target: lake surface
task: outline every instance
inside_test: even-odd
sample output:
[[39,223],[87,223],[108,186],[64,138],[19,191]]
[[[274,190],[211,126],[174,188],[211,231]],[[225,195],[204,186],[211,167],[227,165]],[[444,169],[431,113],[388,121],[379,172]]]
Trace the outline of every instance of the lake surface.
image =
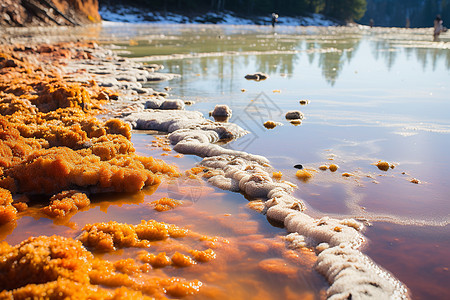
[[[415,299],[445,299],[450,292],[448,281],[450,277],[450,227],[449,223],[450,195],[450,84],[450,34],[443,35],[440,42],[432,42],[432,29],[334,28],[280,26],[274,30],[267,26],[143,25],[107,23],[91,35],[120,54],[140,61],[163,64],[164,72],[182,74],[180,79],[147,85],[161,91],[168,87],[170,97],[196,101],[186,109],[202,111],[206,117],[216,104],[227,104],[233,111],[231,121],[250,131],[248,135],[224,146],[268,157],[273,167],[283,173],[283,178],[299,185],[294,195],[304,200],[311,216],[355,217],[368,224],[365,233],[369,240],[364,252],[406,284]],[[195,230],[209,234],[221,234],[236,241],[241,252],[251,251],[246,237],[258,235],[258,241],[276,240],[285,230],[270,226],[264,217],[246,207],[248,202],[242,195],[221,191],[211,187],[211,194],[192,201],[194,209],[184,208],[158,218],[164,221],[185,224],[190,222]],[[295,277],[270,277],[253,262],[273,257],[287,257],[274,243],[273,247],[262,256],[246,254],[244,260],[224,271],[235,294],[228,297],[248,299],[248,289],[260,287],[257,282],[271,282],[262,298],[277,298],[276,289],[283,290],[283,297],[290,295],[319,298],[326,287],[326,281],[312,270],[310,264],[303,265]],[[129,199],[123,204],[118,199],[109,206],[104,204],[74,216],[71,221],[81,227],[95,216],[98,221],[114,220],[135,223],[136,215],[148,217],[151,210],[141,210]],[[76,229],[41,221],[42,228],[28,226],[27,218],[22,218],[14,231],[6,236],[7,242],[16,243],[22,239],[24,232],[74,234]],[[139,153],[146,155],[160,155],[162,151],[149,148],[153,136],[144,134],[134,134],[133,141]],[[137,196],[137,203],[146,203],[175,192],[164,184],[155,191]],[[314,177],[305,183],[295,177],[295,164],[318,170]],[[199,162],[200,158],[185,156],[180,159],[166,155],[165,160],[176,163],[184,170]],[[301,125],[294,126],[285,119],[285,112],[299,109],[305,116]],[[263,71],[271,77],[259,82],[245,80],[244,75]],[[374,165],[380,160],[388,162],[394,167],[384,172]],[[332,164],[340,166],[336,172],[320,171],[319,166]],[[283,124],[273,129],[266,129],[262,124],[269,119]],[[249,234],[230,225],[243,223],[254,229]],[[199,218],[198,210],[214,218],[214,225],[208,226],[208,218]],[[220,221],[223,214],[235,216],[232,222]],[[247,281],[235,279],[245,269]],[[190,182],[181,182],[179,187],[190,187]],[[182,198],[186,194],[176,189],[175,194]],[[308,100],[306,105],[300,105],[300,100]],[[343,177],[344,171],[354,176]]]
[[[329,215],[364,219],[372,225],[366,231],[369,243],[365,252],[410,287],[414,299],[445,298],[450,291],[446,283],[450,277],[448,250],[450,246],[449,214],[450,210],[450,154],[450,36],[441,36],[441,42],[432,42],[431,29],[325,28],[278,27],[275,31],[265,26],[148,26],[129,26],[118,33],[116,26],[104,27],[103,34],[131,40],[131,44],[117,43],[125,47],[123,55],[130,57],[154,56],[149,61],[164,64],[166,72],[182,74],[181,79],[150,85],[156,89],[171,86],[170,97],[197,101],[190,109],[202,111],[205,115],[217,104],[226,104],[234,110],[231,120],[252,133],[227,146],[266,156],[289,179],[300,186],[295,195],[305,200],[312,215]],[[293,165],[298,164],[317,169],[320,165],[334,163],[339,165],[338,172],[320,171],[307,184],[296,180]],[[301,126],[292,126],[283,116],[290,110],[301,110],[305,116]],[[271,78],[260,82],[244,80],[244,75],[255,72],[266,72]],[[373,163],[385,160],[396,167],[387,171],[379,170]],[[270,130],[262,125],[269,119],[284,124]],[[356,175],[348,178],[340,176],[344,171]],[[308,105],[300,105],[299,100],[309,100]],[[419,184],[411,183],[412,178],[419,180]]]

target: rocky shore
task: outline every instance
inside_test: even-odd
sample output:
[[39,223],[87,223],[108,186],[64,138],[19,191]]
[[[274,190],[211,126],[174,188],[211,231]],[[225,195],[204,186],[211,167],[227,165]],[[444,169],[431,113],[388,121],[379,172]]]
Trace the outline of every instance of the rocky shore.
[[0,6],[0,26],[15,27],[33,26],[78,25],[100,22],[101,20],[98,10],[98,0],[88,0],[84,1],[78,0],[26,0],[19,1],[13,0],[3,0]]

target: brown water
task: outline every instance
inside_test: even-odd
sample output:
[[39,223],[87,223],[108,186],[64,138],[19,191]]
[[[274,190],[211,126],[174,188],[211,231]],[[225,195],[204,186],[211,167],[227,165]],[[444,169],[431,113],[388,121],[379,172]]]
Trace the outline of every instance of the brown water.
[[[450,291],[448,284],[450,263],[448,252],[450,242],[449,217],[450,137],[450,36],[442,36],[442,42],[432,42],[432,29],[405,30],[399,29],[318,28],[278,27],[274,33],[269,27],[247,26],[172,26],[111,24],[96,32],[96,36],[108,45],[112,40],[123,48],[120,53],[130,57],[159,56],[149,61],[165,64],[165,72],[182,74],[181,79],[148,85],[158,90],[171,86],[170,97],[197,101],[190,109],[202,111],[206,115],[217,104],[228,104],[233,110],[233,121],[252,133],[226,146],[269,157],[275,168],[283,172],[284,178],[300,185],[294,195],[305,200],[310,215],[319,216],[355,217],[368,223],[365,233],[370,240],[363,251],[408,286],[414,299],[446,299]],[[147,191],[137,195],[102,196],[89,209],[74,216],[70,225],[58,225],[47,219],[20,218],[15,229],[2,227],[0,238],[14,244],[29,235],[54,234],[76,236],[85,223],[113,220],[135,224],[142,219],[154,219],[189,227],[204,234],[223,236],[231,241],[233,248],[218,250],[218,261],[183,271],[182,276],[202,279],[208,287],[202,297],[237,298],[288,298],[292,296],[318,298],[327,286],[323,278],[312,270],[313,255],[287,252],[279,237],[285,230],[270,225],[264,217],[246,207],[248,201],[241,195],[222,191],[199,182],[182,179],[178,183],[163,184],[155,191]],[[317,170],[320,165],[334,163],[339,165],[338,172],[320,171],[306,183],[296,180],[293,165],[300,164]],[[165,196],[184,199],[189,205],[164,213],[155,212],[147,203]],[[132,138],[140,154],[160,156],[161,151],[148,147],[153,137],[140,133]],[[274,273],[265,271],[260,262],[268,259],[283,259],[282,263],[294,267],[296,272]],[[302,110],[306,117],[300,126],[294,126],[284,120],[285,111]],[[200,160],[194,157],[174,158],[173,153],[163,159],[178,164],[184,171]],[[244,75],[258,71],[269,73],[270,78],[262,82],[246,81]],[[387,171],[380,170],[373,164],[380,160],[387,161],[396,167]],[[261,124],[269,119],[285,124],[270,130],[265,129]],[[180,275],[180,269],[169,269],[170,274]],[[301,99],[309,100],[308,105],[299,105]],[[351,177],[342,177],[343,172],[353,173]],[[300,255],[301,259],[292,260],[290,255]],[[414,178],[419,180],[419,184],[411,183]]]

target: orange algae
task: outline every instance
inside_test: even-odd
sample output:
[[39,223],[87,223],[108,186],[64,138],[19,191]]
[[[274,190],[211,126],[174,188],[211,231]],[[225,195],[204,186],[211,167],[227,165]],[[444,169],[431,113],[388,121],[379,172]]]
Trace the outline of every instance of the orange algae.
[[280,171],[276,172],[274,172],[272,173],[272,177],[276,179],[281,179],[282,175],[282,172]]
[[43,236],[36,238],[32,237],[13,247],[4,244],[0,244],[0,290],[9,290],[21,287],[30,284],[39,284],[54,281],[58,279],[66,279],[83,284],[89,283],[89,278],[88,274],[91,267],[90,263],[93,259],[93,255],[85,249],[79,241],[56,236],[48,237]]
[[7,190],[2,188],[0,188],[0,225],[6,224],[7,223],[16,219],[17,211],[17,210],[12,204],[13,201],[11,193]]
[[25,211],[28,207],[28,205],[26,203],[22,202],[17,202],[12,204],[17,210],[19,212]]
[[47,237],[42,236],[34,238],[30,238],[15,246],[11,246],[4,242],[0,244],[0,295],[1,299],[21,299],[25,298],[44,299],[58,299],[62,298],[83,299],[150,299],[150,297],[162,298],[166,295],[181,297],[198,293],[202,284],[199,280],[188,281],[181,278],[149,277],[145,275],[140,266],[132,259],[124,259],[114,262],[96,258],[82,246],[81,242],[71,239],[58,236]]
[[[204,176],[204,172],[207,169],[200,167],[194,167],[190,169],[185,171],[185,175],[190,179],[198,179],[198,176]],[[202,175],[197,175],[201,173],[203,173]]]
[[194,295],[198,293],[203,284],[199,281],[198,280],[188,281],[183,281],[178,278],[174,278],[173,280],[167,281],[166,282],[165,288],[168,294],[174,297],[181,297],[190,295]]
[[189,251],[190,253],[194,258],[197,262],[207,262],[212,260],[216,258],[216,254],[212,249],[208,249],[203,251],[195,250],[191,250]]
[[98,251],[113,251],[117,248],[130,247],[148,247],[149,245],[148,241],[143,241],[139,239],[133,225],[124,224],[113,221],[105,223],[88,224],[84,226],[83,231],[79,238],[79,239],[86,247],[94,249]]
[[145,168],[140,162],[138,157],[131,153],[127,155],[119,155],[109,161],[101,161],[101,158],[93,154],[89,153],[89,150],[82,152],[63,147],[54,147],[54,148],[38,150],[29,155],[24,163],[18,165],[12,168],[5,170],[4,173],[7,177],[0,181],[0,185],[5,186],[4,180],[9,177],[15,179],[15,183],[14,187],[16,191],[27,193],[52,193],[67,189],[73,186],[84,187],[92,187],[120,192],[136,192],[146,185],[159,184],[160,180],[158,176],[151,171]]
[[57,279],[57,280],[39,284],[31,284],[9,291],[5,290],[0,293],[0,298],[5,299],[100,299],[98,300],[105,299],[155,299],[152,297],[143,295],[141,292],[128,289],[129,288],[119,288],[113,291],[107,290],[95,285],[85,285],[65,279]]
[[330,164],[329,167],[328,167],[331,172],[333,172],[338,171],[336,170],[340,167],[338,165],[334,164]]
[[167,211],[168,211],[182,205],[182,201],[181,201],[166,197],[161,198],[161,199],[151,202],[152,205],[154,205],[154,209],[160,212]]
[[[40,47],[43,51],[12,50],[12,47],[4,46],[0,49],[0,55],[3,59],[0,65],[0,132],[0,186],[8,190],[12,193],[55,194],[62,191],[81,188],[99,192],[103,191],[136,192],[145,186],[160,184],[159,175],[180,176],[176,167],[167,165],[163,161],[136,155],[131,141],[131,127],[121,120],[113,119],[104,122],[96,118],[95,114],[101,112],[100,105],[114,96],[114,92],[98,86],[94,80],[79,84],[70,82],[70,76],[62,77],[59,69],[61,57],[89,58],[88,50],[72,49],[66,45]],[[1,215],[10,216],[14,210],[8,206],[2,207]],[[60,50],[67,53],[61,56],[56,54]],[[82,47],[95,47],[85,43]]]
[[187,267],[196,264],[196,262],[190,258],[191,257],[185,255],[178,252],[175,252],[171,260],[172,260],[172,264],[177,267]]
[[139,225],[132,225],[120,223],[113,221],[106,223],[86,224],[79,239],[86,247],[94,249],[98,251],[113,251],[117,248],[130,247],[150,247],[149,241],[164,240],[170,237],[174,238],[185,237],[190,231],[171,224],[167,224],[163,222],[158,222],[154,220],[145,221],[143,219]]
[[177,226],[172,224],[168,224],[163,222],[159,222],[152,220],[146,221],[142,220],[140,224],[136,225],[135,228],[137,234],[140,239],[151,240],[162,240],[166,239],[170,237],[175,238],[179,238],[187,236],[189,234],[189,230]]
[[[199,280],[187,281],[184,279],[174,277],[170,278],[149,277],[144,275],[148,270],[141,270],[141,266],[137,265],[133,259],[128,259],[120,260],[114,263],[104,260],[96,259],[92,264],[92,271],[88,272],[92,283],[102,285],[109,287],[120,287],[114,291],[123,290],[123,292],[130,293],[131,299],[135,299],[133,293],[142,293],[154,296],[157,298],[164,298],[164,294],[172,295],[177,292],[178,297],[181,297],[198,293],[202,284]],[[169,288],[174,290],[169,292]],[[122,299],[122,297],[117,298]]]
[[302,170],[298,170],[296,173],[297,178],[305,182],[307,182],[309,180],[313,177],[313,172],[316,170],[308,169],[301,169]]
[[70,191],[64,191],[50,198],[50,205],[42,208],[42,212],[51,217],[55,217],[59,218],[67,216],[67,215],[76,213],[78,210],[83,208],[89,205],[90,201],[86,194],[72,190]]
[[165,252],[161,252],[156,255],[151,253],[144,252],[139,255],[139,259],[143,262],[148,263],[154,268],[162,268],[168,266],[172,264],[172,262],[169,256],[167,256]]
[[383,171],[388,171],[390,167],[390,164],[387,162],[383,161],[379,161],[375,164],[378,168],[379,169]]

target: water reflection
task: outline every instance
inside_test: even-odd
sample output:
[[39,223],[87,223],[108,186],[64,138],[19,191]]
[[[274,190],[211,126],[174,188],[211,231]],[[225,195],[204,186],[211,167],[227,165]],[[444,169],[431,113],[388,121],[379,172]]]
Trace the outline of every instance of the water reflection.
[[[331,30],[320,32],[313,30],[309,34],[294,28],[292,34],[272,34],[262,35],[259,31],[255,34],[251,31],[228,33],[223,27],[213,27],[206,30],[194,27],[191,31],[186,29],[176,34],[172,32],[168,35],[158,35],[134,37],[137,44],[132,46],[122,43],[133,53],[126,56],[152,56],[169,67],[168,71],[179,73],[183,75],[196,74],[206,75],[210,72],[215,72],[220,81],[234,78],[237,70],[252,69],[274,75],[284,75],[290,78],[297,72],[302,60],[307,59],[310,66],[319,68],[329,86],[334,86],[346,68],[359,53],[361,44],[370,41],[370,54],[378,62],[383,61],[389,71],[393,68],[400,54],[421,64],[423,71],[429,66],[434,70],[440,65],[450,70],[450,43],[434,43],[429,40],[429,36],[424,33],[411,30],[409,34],[402,34],[400,39],[389,39],[389,33],[381,30],[369,32],[356,29],[348,33],[336,33]],[[228,86],[234,82],[221,82],[219,88],[223,89]],[[197,58],[201,61],[192,64],[192,60]]]
[[[172,72],[184,74],[181,79],[170,83],[176,96],[200,98],[193,109],[208,112],[216,104],[228,104],[233,110],[233,122],[250,131],[249,135],[227,146],[267,156],[277,170],[282,171],[283,178],[300,185],[295,195],[305,200],[308,206],[308,213],[317,216],[360,217],[374,224],[367,231],[372,241],[370,254],[377,262],[382,261],[412,289],[414,297],[428,299],[448,276],[448,271],[431,273],[409,262],[432,252],[444,266],[448,266],[448,259],[442,252],[433,250],[426,245],[431,244],[447,249],[436,233],[448,235],[449,188],[446,179],[450,176],[448,155],[450,124],[448,118],[449,43],[433,43],[427,30],[394,30],[386,29],[368,30],[353,28],[332,29],[308,28],[284,29],[276,35],[264,34],[251,27],[247,33],[227,32],[231,39],[220,39],[217,43],[227,44],[219,47],[209,45],[197,54],[186,58],[165,56],[157,58]],[[393,251],[384,251],[386,233],[378,226],[385,221],[387,230],[395,229],[392,239],[406,232],[414,232],[421,228],[423,236],[404,240],[395,240],[401,251],[395,254],[396,265],[389,265]],[[319,172],[307,183],[299,182],[292,167],[296,164],[314,168],[332,162],[340,166],[337,172]],[[285,111],[299,108],[306,116],[301,126],[293,126],[284,119]],[[271,77],[263,82],[251,82],[244,79],[245,74],[258,71],[268,73]],[[397,164],[395,168],[387,172],[381,171],[374,165],[379,159]],[[285,124],[268,131],[262,124],[268,119]],[[261,96],[272,103],[262,113],[254,107],[262,103]],[[308,106],[299,106],[299,99],[312,100]],[[158,49],[150,49],[145,55],[159,55]],[[426,277],[428,282],[420,287],[414,284]],[[411,177],[420,179],[422,184],[411,184]],[[344,171],[355,175],[349,178],[342,177]],[[416,249],[412,257],[405,246]],[[407,273],[402,270],[405,264],[411,267]],[[220,49],[237,52],[219,53]],[[423,235],[433,237],[424,242]],[[445,294],[448,289],[443,289],[440,295]],[[436,260],[426,260],[430,265]]]
[[429,66],[434,72],[440,64],[448,70],[450,69],[450,43],[417,42],[412,43],[411,41],[388,40],[377,38],[371,41],[372,52],[371,51],[376,60],[382,59],[389,70],[390,70],[395,62],[397,57],[400,53],[405,55],[408,60],[419,62],[422,67],[422,71],[426,71]]

